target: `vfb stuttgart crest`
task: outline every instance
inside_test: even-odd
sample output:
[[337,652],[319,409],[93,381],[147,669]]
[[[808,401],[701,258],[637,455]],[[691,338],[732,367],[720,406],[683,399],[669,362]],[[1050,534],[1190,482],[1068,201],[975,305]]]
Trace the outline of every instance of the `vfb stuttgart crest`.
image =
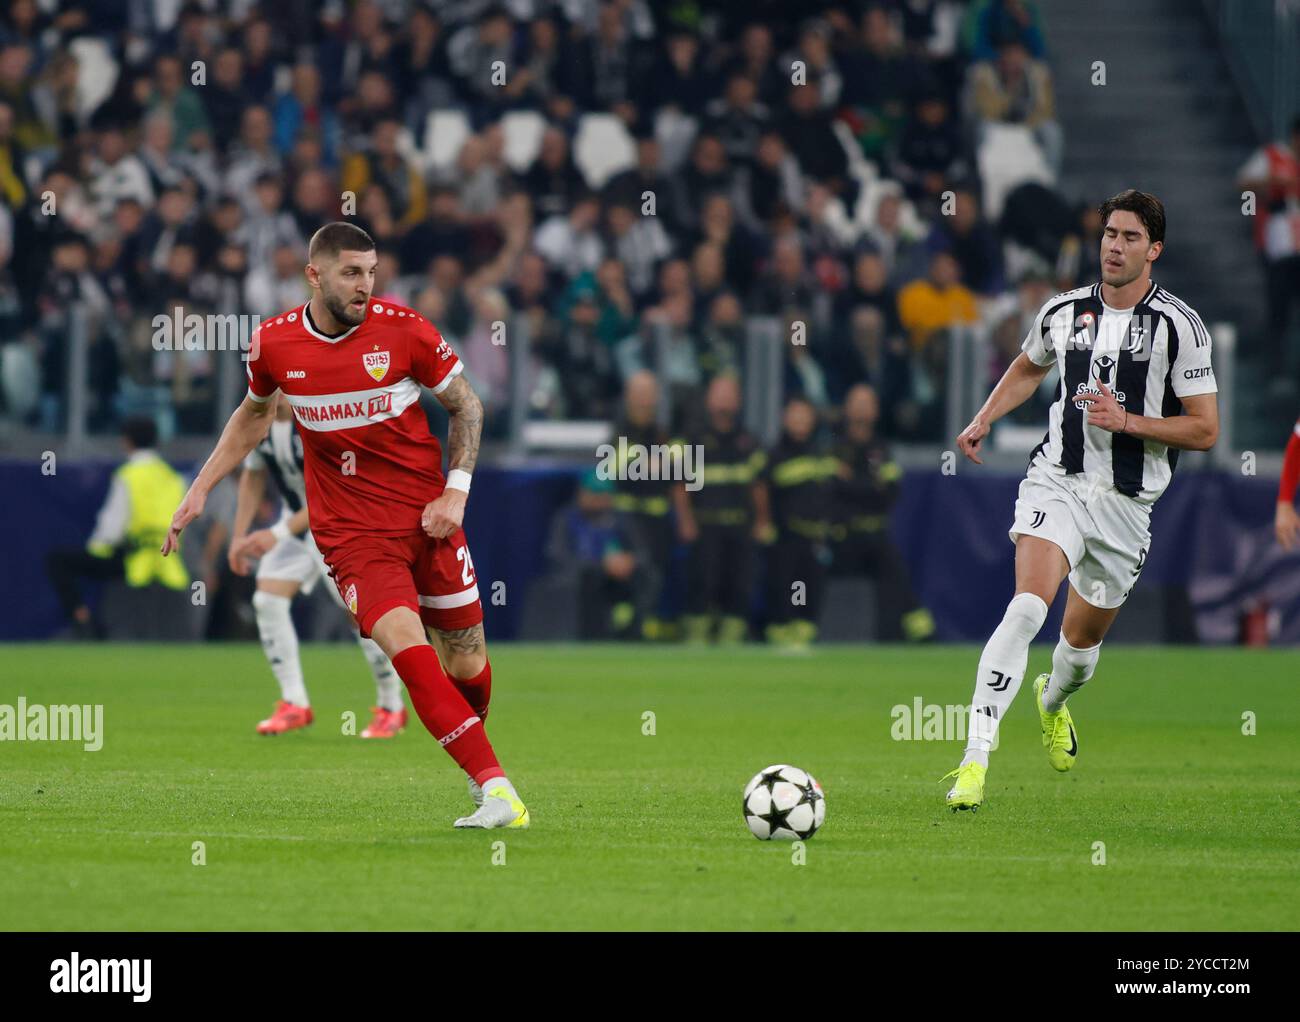
[[390,363],[390,353],[386,351],[371,351],[363,354],[363,365],[368,374],[377,382],[381,381],[387,374]]
[[344,596],[345,602],[350,612],[355,616],[357,612],[357,590],[355,584],[349,584]]

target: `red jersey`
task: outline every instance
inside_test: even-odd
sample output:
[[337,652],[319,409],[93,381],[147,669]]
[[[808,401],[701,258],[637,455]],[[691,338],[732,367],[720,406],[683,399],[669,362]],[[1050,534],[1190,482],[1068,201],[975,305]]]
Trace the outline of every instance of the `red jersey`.
[[323,549],[355,535],[398,536],[419,532],[422,509],[443,491],[442,451],[419,404],[420,384],[440,393],[464,366],[435,327],[411,308],[372,299],[363,322],[334,338],[318,332],[306,317],[307,305],[263,321],[257,330],[247,366],[251,399],[265,402],[279,389],[290,402],[303,443],[305,484],[311,531]]
[[1283,467],[1278,496],[1278,502],[1293,503],[1295,499],[1297,490],[1300,485],[1300,419],[1295,425],[1284,455]]

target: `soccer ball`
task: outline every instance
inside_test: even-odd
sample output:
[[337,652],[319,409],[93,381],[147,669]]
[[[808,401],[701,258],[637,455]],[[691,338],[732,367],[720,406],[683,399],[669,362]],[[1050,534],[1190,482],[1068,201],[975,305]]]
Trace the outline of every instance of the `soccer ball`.
[[807,840],[813,836],[825,821],[825,799],[821,786],[810,774],[796,767],[781,764],[766,767],[746,785],[743,795],[743,813],[750,831],[760,840]]

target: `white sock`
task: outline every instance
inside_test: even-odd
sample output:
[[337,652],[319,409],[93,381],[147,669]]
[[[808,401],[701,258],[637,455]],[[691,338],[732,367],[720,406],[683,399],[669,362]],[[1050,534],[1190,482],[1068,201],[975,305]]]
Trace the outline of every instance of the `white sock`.
[[1060,712],[1070,695],[1083,686],[1092,676],[1099,656],[1100,644],[1086,649],[1078,649],[1069,644],[1062,633],[1053,653],[1053,666],[1049,684],[1044,688],[1043,708],[1050,712]]
[[513,786],[506,777],[502,776],[488,780],[483,786],[484,796],[498,793],[498,789],[504,788],[509,797],[518,798],[517,793]]
[[280,686],[282,699],[295,705],[310,706],[304,683],[299,656],[299,642],[290,612],[291,602],[290,598],[258,590],[252,598],[260,638],[271,669]]
[[358,642],[375,680],[378,706],[390,712],[396,712],[404,709],[400,680],[389,659],[372,639],[362,638],[358,635]]
[[1047,603],[1033,593],[1019,593],[1010,601],[1003,619],[987,642],[980,659],[975,692],[968,721],[968,742],[962,766],[974,761],[987,768],[989,752],[996,737],[1000,721],[1010,706],[1022,682],[1028,659],[1029,645],[1040,629],[1048,613]]

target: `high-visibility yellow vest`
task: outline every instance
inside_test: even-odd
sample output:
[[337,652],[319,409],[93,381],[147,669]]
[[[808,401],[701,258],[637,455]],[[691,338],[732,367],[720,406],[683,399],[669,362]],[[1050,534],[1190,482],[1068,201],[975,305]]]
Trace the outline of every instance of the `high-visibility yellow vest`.
[[161,458],[155,456],[128,461],[117,469],[115,475],[126,487],[129,495],[130,511],[126,532],[126,551],[124,559],[125,580],[131,587],[142,587],[156,581],[171,589],[185,589],[190,583],[189,574],[179,553],[164,558],[160,552],[167,533],[175,510],[185,495],[186,488],[182,477]]

